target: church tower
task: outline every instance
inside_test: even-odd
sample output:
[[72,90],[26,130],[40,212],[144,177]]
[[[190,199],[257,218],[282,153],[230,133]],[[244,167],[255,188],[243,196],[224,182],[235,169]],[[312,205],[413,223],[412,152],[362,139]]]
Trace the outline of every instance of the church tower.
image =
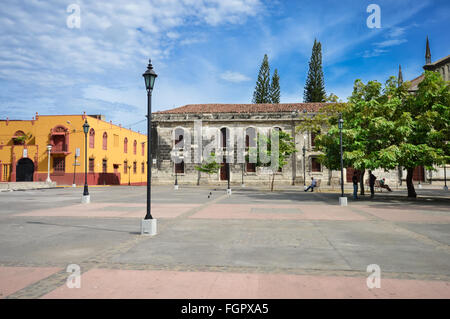
[[431,64],[431,54],[429,44],[428,36],[427,35],[426,46],[426,52],[425,56],[426,60],[426,65]]

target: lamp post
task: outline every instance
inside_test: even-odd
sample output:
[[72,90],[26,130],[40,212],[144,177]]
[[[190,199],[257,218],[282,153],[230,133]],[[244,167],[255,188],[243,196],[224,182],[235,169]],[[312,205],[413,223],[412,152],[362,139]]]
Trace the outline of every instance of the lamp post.
[[52,182],[50,178],[50,161],[52,145],[48,144],[47,146],[48,154],[48,173],[46,181],[47,183],[51,183]]
[[347,199],[348,198],[344,197],[344,190],[343,167],[343,153],[342,136],[342,132],[344,120],[342,118],[342,113],[340,113],[339,116],[339,120],[338,125],[340,133],[340,155],[341,175],[341,197],[339,198],[339,202],[341,206],[347,206]]
[[128,186],[132,185],[130,183],[131,168],[131,165],[129,165],[127,166],[128,170],[128,173],[129,177]]
[[304,144],[302,149],[303,153],[303,169],[304,185],[304,189],[306,189],[306,134],[302,137],[304,137]]
[[174,190],[178,190],[178,186],[177,171],[177,166],[175,163],[174,167],[175,171],[175,177]]
[[143,74],[146,89],[147,93],[147,131],[148,140],[147,147],[147,195],[146,215],[141,224],[141,234],[156,235],[157,231],[156,225],[157,227],[156,219],[153,219],[151,212],[151,191],[150,187],[151,181],[151,169],[152,165],[151,150],[151,129],[152,119],[151,102],[152,92],[157,75],[154,71],[150,59],[148,64],[147,69]]
[[448,189],[446,175],[446,163],[444,163],[444,182],[445,184],[443,189],[447,191]]
[[85,181],[83,195],[82,199],[82,203],[90,203],[90,197],[88,189],[87,178],[87,169],[88,171],[87,162],[87,136],[90,127],[86,119],[85,122],[83,125],[83,129],[85,136]]

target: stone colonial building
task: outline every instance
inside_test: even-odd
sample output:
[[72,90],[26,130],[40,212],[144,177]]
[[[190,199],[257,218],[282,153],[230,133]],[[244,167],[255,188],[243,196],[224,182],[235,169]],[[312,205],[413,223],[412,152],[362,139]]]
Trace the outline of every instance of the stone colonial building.
[[[239,143],[241,143],[241,152],[247,152],[252,145],[256,132],[267,133],[273,129],[279,129],[289,133],[293,137],[297,152],[292,155],[286,165],[277,174],[276,179],[277,183],[292,184],[303,184],[303,146],[305,146],[305,168],[306,180],[313,176],[319,179],[330,179],[338,176],[321,165],[317,159],[318,153],[313,150],[314,142],[314,136],[294,130],[301,120],[301,116],[311,116],[325,103],[293,103],[291,104],[220,104],[188,105],[170,110],[153,113],[153,162],[156,167],[153,177],[155,183],[162,183],[173,182],[176,174],[179,183],[197,184],[199,180],[199,173],[194,167],[199,165],[199,161],[195,162],[195,151],[200,143],[194,131],[194,126],[201,124],[201,144],[204,146],[216,140],[219,147],[215,152],[229,157],[230,161],[225,158],[218,173],[209,175],[202,173],[200,177],[200,183],[226,183],[228,179],[228,165],[230,165],[230,179],[232,184],[256,184],[267,183],[270,176],[267,170],[257,167],[252,163],[245,161],[245,154],[239,154]],[[186,146],[180,163],[175,163],[171,153],[183,132],[191,141],[191,147],[190,161],[186,157]],[[226,142],[231,137],[232,142],[227,147]]]
[[[275,179],[277,184],[303,185],[305,178],[308,185],[311,177],[321,180],[322,185],[338,186],[340,177],[340,171],[332,171],[320,164],[318,157],[319,153],[314,151],[314,136],[307,132],[296,132],[295,128],[303,118],[313,116],[325,103],[284,103],[280,104],[201,104],[187,105],[169,110],[153,113],[152,150],[154,169],[152,178],[154,183],[174,183],[176,177],[180,184],[226,184],[228,179],[228,165],[232,184],[237,185],[268,184],[270,176],[268,171],[244,160],[256,132],[267,133],[273,129],[280,129],[291,134],[294,139],[296,150],[282,170],[278,172]],[[217,174],[206,175],[194,169],[201,161],[196,155],[200,145],[204,146],[214,141],[218,142],[216,152],[225,157]],[[444,167],[436,167],[435,171],[427,171],[421,166],[415,169],[413,180],[417,183],[432,183],[444,184]],[[427,38],[425,70],[439,71],[445,80],[449,80],[450,72],[450,55],[433,63]],[[404,184],[406,179],[406,171],[400,168],[392,171],[375,170],[374,174],[379,178],[385,178],[388,184],[394,187]],[[344,183],[351,183],[353,168],[344,168]],[[411,81],[411,93],[417,90],[417,86],[423,80],[423,74]],[[174,155],[178,155],[179,163],[174,163]],[[399,81],[404,81],[399,67]],[[201,122],[201,131],[194,132]],[[227,145],[226,141],[231,137],[232,143]],[[239,146],[241,142],[241,150],[237,151]],[[174,153],[180,147],[184,148]]]

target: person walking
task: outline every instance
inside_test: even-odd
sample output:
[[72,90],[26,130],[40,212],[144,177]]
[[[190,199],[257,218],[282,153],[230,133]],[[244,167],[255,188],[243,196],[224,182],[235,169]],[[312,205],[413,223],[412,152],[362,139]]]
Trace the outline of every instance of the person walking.
[[315,186],[316,188],[316,181],[313,176],[312,178],[311,176],[311,185],[307,187],[304,191],[307,192],[310,188],[311,190],[312,193],[314,189]]
[[358,176],[357,171],[354,171],[354,174],[352,178],[353,186],[353,198],[355,199],[359,198],[357,197],[358,187]]
[[371,198],[375,197],[374,196],[374,187],[376,179],[376,175],[375,177],[370,169],[369,172],[369,185],[371,194]]

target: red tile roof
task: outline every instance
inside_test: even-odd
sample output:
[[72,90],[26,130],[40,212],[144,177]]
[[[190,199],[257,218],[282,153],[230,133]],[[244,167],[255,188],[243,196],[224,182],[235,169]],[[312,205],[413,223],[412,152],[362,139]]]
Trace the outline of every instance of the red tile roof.
[[425,75],[423,74],[410,81],[411,85],[409,89],[409,91],[417,91],[419,83],[423,81]]
[[327,103],[281,103],[279,104],[191,104],[168,110],[154,112],[157,114],[169,114],[192,113],[249,113],[282,112],[291,112],[296,110],[300,112],[304,110],[311,112],[315,112]]

